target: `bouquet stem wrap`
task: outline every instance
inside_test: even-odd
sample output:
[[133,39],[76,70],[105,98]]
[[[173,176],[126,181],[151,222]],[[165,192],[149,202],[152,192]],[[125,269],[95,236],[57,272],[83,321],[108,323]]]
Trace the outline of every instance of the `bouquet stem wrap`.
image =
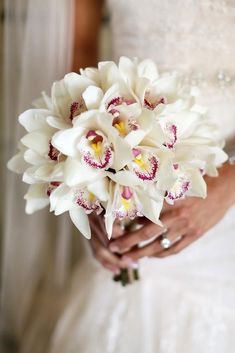
[[[139,266],[140,265],[136,264],[136,267],[126,268],[121,270],[120,274],[113,277],[113,280],[117,282],[121,282],[122,286],[125,286],[139,280],[140,279]],[[124,231],[125,233],[127,232],[131,232],[139,229],[143,227],[140,225],[137,220],[122,220],[121,223],[121,227]]]

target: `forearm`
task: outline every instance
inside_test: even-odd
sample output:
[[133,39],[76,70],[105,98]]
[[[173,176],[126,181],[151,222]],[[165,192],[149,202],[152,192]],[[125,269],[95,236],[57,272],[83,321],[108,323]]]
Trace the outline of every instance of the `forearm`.
[[228,169],[227,173],[229,174],[229,182],[230,186],[229,188],[229,192],[231,192],[233,199],[234,204],[235,202],[235,164],[227,164],[226,168]]
[[83,68],[92,66],[96,66],[98,61],[98,48],[94,46],[90,47],[85,47],[81,45],[77,44],[75,45],[74,46],[74,50],[72,66],[72,71],[75,72],[79,72],[80,68]]
[[232,164],[226,163],[220,168],[219,169],[219,177],[217,178],[215,178],[215,182],[222,183],[223,183],[224,191],[224,197],[227,198],[231,205],[235,203],[235,164]]
[[98,48],[99,36],[102,14],[103,0],[75,0],[74,23],[74,43],[73,58],[72,71],[78,72],[80,68],[83,68],[89,66],[96,66],[98,59]]

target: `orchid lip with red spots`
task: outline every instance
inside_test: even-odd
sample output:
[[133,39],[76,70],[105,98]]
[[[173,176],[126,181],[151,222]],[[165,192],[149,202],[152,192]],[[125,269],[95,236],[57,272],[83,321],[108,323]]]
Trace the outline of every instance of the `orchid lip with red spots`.
[[82,97],[78,100],[80,101],[75,101],[71,103],[70,107],[70,111],[69,120],[72,121],[73,121],[74,117],[77,116],[83,112],[86,111],[86,106],[84,101]]
[[115,107],[124,103],[127,105],[129,105],[135,103],[135,100],[130,98],[126,98],[121,96],[118,96],[113,98],[107,103],[106,108],[108,112],[111,112],[109,108],[112,107],[111,110],[114,106]]
[[156,156],[149,152],[142,150],[138,148],[134,148],[132,151],[135,158],[132,164],[133,166],[133,170],[139,179],[143,180],[144,181],[152,181],[156,179],[157,174],[159,166],[159,162]]
[[176,143],[178,138],[177,137],[177,127],[176,125],[171,123],[167,123],[165,127],[165,130],[168,137],[168,141],[164,143],[164,146],[170,149],[173,149]]
[[154,98],[150,99],[150,92],[146,92],[144,99],[144,101],[143,106],[148,109],[150,110],[154,110],[159,104],[166,104],[167,102],[167,101],[166,97],[162,97],[153,99]]
[[124,186],[119,188],[122,189],[122,190],[119,195],[116,206],[114,206],[113,214],[116,219],[121,219],[128,218],[132,220],[134,218],[143,216],[142,212],[142,208],[140,203],[137,198],[137,197],[134,192],[130,187]]
[[82,160],[91,167],[97,169],[106,169],[111,166],[113,159],[113,152],[109,143],[105,135],[97,130],[89,130],[83,138],[81,139],[82,143],[82,148],[80,145],[80,150],[82,154]]
[[93,194],[88,191],[84,189],[85,190],[81,190],[77,191],[77,195],[75,197],[75,202],[78,206],[82,207],[87,214],[89,214],[93,212],[96,212],[98,216],[102,211],[103,209],[98,199]]
[[49,148],[48,157],[53,161],[58,161],[60,155],[60,151],[59,151],[53,146],[51,142],[49,142]]
[[60,186],[61,182],[53,181],[51,182],[50,182],[46,191],[47,196],[49,197],[54,190],[59,186]]
[[92,156],[90,152],[85,153],[83,156],[83,158],[84,162],[93,168],[98,169],[106,169],[111,164],[112,156],[112,152],[110,148],[105,148],[104,151],[102,160],[96,161]]
[[179,177],[175,184],[171,189],[172,190],[167,191],[166,195],[166,199],[170,200],[168,201],[174,201],[183,198],[189,189],[190,187],[190,181],[185,179],[184,177]]

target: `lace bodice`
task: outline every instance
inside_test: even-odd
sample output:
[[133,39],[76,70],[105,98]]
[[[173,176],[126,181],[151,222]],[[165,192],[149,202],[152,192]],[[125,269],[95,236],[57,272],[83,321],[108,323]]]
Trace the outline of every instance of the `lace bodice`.
[[235,66],[234,62],[235,54],[235,0],[177,0],[171,1],[149,0],[145,2],[141,0],[108,0],[111,17],[111,23],[114,60],[118,60],[121,55],[136,56],[142,59],[148,57],[154,59],[161,70],[177,70],[181,72],[185,80],[201,88],[200,102],[209,106],[212,116],[219,124],[223,124],[222,134],[228,137],[233,137],[235,129],[230,126],[235,126]]

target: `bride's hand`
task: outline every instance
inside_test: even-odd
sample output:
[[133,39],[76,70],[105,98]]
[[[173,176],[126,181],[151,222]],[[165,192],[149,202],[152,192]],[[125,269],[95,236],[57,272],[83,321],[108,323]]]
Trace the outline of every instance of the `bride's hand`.
[[174,206],[165,205],[161,217],[162,222],[167,229],[167,237],[174,244],[168,249],[162,249],[158,238],[150,244],[141,248],[137,247],[140,242],[151,239],[155,235],[162,235],[163,229],[143,218],[144,225],[141,229],[123,236],[118,239],[111,241],[109,248],[112,251],[121,253],[126,261],[132,262],[136,262],[139,258],[148,256],[163,257],[175,254],[191,244],[222,219],[226,212],[232,205],[235,201],[235,166],[225,164],[220,170],[220,176],[216,178],[206,177],[206,181],[208,186],[208,195],[206,199],[197,198],[193,197],[176,202]]
[[[103,216],[99,216],[95,214],[91,214],[89,217],[90,224],[92,233],[92,237],[89,241],[90,247],[91,245],[92,252],[97,261],[101,263],[103,267],[104,267],[112,272],[116,275],[120,273],[120,269],[128,266],[127,262],[120,259],[120,256],[111,252],[108,248],[109,242],[110,242],[107,235],[104,224],[104,220]],[[113,237],[117,238],[123,234],[123,232],[118,224],[114,223],[113,230]]]

